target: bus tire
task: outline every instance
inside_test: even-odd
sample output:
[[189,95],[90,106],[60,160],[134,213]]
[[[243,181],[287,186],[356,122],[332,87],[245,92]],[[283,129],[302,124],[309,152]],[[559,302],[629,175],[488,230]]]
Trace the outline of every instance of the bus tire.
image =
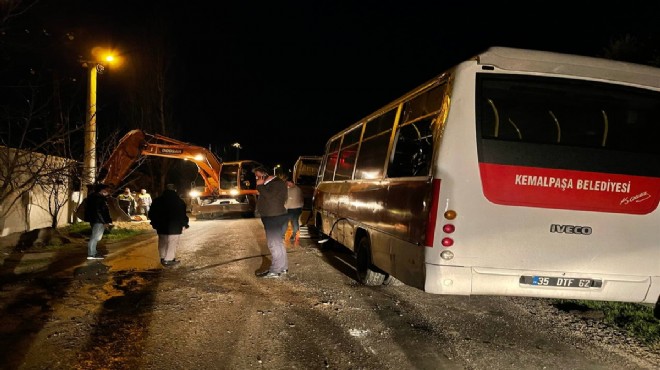
[[371,258],[370,242],[369,237],[365,236],[360,239],[356,255],[357,262],[356,263],[357,277],[359,282],[367,286],[377,286],[382,285],[385,279],[385,274],[381,273],[372,263]]
[[387,274],[383,282],[383,285],[390,286],[402,286],[405,284],[404,283],[394,277],[394,276]]

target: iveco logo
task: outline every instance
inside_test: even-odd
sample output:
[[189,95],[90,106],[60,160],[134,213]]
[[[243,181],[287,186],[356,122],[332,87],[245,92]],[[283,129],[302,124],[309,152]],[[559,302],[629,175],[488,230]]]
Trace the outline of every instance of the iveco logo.
[[179,154],[183,153],[183,150],[181,149],[162,148],[161,148],[160,151],[161,153],[174,154]]
[[588,235],[592,234],[592,228],[587,226],[563,225],[551,224],[550,228],[550,232],[553,233],[579,234],[580,235]]

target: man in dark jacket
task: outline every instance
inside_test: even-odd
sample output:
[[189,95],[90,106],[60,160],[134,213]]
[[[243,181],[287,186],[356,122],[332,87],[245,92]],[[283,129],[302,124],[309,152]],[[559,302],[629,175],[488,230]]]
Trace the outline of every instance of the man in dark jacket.
[[97,184],[94,188],[94,192],[88,196],[85,207],[85,216],[84,220],[90,223],[92,230],[91,236],[88,245],[88,260],[102,260],[104,257],[97,254],[97,243],[101,240],[105,230],[112,225],[112,221],[107,202],[107,198],[110,193],[110,186],[103,184]]
[[288,259],[282,236],[282,231],[289,218],[285,205],[288,197],[288,190],[284,181],[277,177],[269,175],[268,170],[263,167],[258,167],[253,170],[257,179],[256,183],[258,192],[257,206],[257,210],[260,215],[265,230],[268,248],[271,254],[272,261],[269,270],[257,273],[257,277],[268,278],[277,278],[281,277],[288,272]]
[[151,221],[152,227],[157,231],[158,237],[158,246],[161,263],[165,266],[171,266],[177,264],[179,261],[175,259],[177,249],[182,232],[189,227],[189,219],[186,213],[186,203],[179,197],[173,184],[168,184],[163,194],[153,200],[147,216]]

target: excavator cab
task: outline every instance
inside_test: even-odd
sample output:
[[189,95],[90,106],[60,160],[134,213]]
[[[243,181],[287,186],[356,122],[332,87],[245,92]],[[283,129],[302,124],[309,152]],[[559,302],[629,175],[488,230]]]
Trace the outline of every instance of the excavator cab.
[[219,187],[218,192],[210,195],[200,195],[198,201],[192,203],[191,213],[199,219],[204,219],[230,216],[255,217],[257,191],[256,188],[256,178],[252,170],[261,165],[258,161],[247,160],[227,162],[221,163],[221,167],[219,173]]

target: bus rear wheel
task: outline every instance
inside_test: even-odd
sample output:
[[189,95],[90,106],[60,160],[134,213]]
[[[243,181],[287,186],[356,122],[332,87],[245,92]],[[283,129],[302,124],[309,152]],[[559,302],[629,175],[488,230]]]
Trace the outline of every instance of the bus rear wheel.
[[358,247],[356,256],[357,258],[356,266],[358,281],[364,285],[371,286],[375,286],[382,285],[385,279],[385,274],[381,273],[372,263],[371,257],[370,242],[369,238],[365,236],[361,238]]
[[405,284],[393,276],[388,274],[387,276],[386,274],[384,281],[383,280],[383,285],[390,286],[401,286]]

